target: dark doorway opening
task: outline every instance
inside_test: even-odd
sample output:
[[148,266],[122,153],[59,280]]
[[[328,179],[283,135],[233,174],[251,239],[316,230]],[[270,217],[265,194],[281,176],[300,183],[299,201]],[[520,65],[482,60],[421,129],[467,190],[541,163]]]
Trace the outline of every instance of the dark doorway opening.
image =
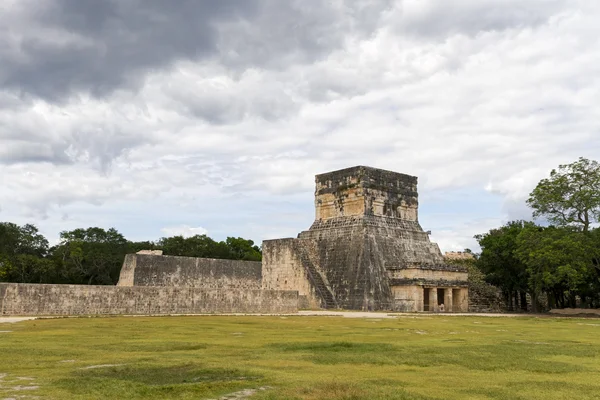
[[439,289],[438,287],[437,292],[438,306],[444,304],[444,289]]
[[429,300],[430,294],[430,288],[424,288],[423,299],[423,310],[426,311],[431,311],[430,306]]

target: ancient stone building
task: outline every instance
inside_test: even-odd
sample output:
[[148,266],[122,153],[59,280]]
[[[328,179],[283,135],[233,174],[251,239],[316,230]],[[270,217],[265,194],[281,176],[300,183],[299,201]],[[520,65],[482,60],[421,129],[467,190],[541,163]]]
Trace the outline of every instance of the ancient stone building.
[[419,311],[468,311],[467,271],[464,267],[446,264],[437,244],[431,242],[418,221],[418,205],[417,178],[409,175],[362,166],[316,175],[315,203],[316,218],[309,230],[302,232],[294,238],[263,241],[262,289],[298,290],[303,307],[316,307],[373,310]]
[[161,251],[154,250],[130,254],[125,257],[118,286],[58,285],[0,283],[0,315],[42,315],[123,314],[139,315],[225,313],[289,313],[298,311],[298,291],[261,290],[261,262],[168,256],[163,256]]
[[431,241],[418,222],[417,178],[409,175],[360,166],[316,175],[315,205],[316,217],[311,227],[294,238],[263,241],[263,262],[257,262],[164,256],[160,250],[149,250],[125,256],[118,286],[8,284],[0,283],[0,314],[11,315],[135,314],[260,313],[296,312],[298,308],[333,308],[365,310],[427,311],[443,311],[451,312],[468,311],[467,271],[463,266],[446,264],[437,245]]

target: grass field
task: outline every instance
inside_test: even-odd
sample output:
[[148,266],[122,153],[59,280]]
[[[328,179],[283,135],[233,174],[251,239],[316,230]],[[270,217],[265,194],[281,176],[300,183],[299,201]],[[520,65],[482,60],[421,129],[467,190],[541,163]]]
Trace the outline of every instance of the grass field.
[[239,317],[226,316],[76,318],[37,320],[0,325],[0,398],[103,399],[201,399],[221,397],[263,399],[600,399],[600,319],[451,317],[420,315],[395,319],[352,319],[336,317]]

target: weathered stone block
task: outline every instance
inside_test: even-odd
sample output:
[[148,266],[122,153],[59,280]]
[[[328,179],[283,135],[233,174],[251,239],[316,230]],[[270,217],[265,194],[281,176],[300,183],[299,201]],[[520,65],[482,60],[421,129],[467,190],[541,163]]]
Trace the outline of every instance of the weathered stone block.
[[297,312],[298,298],[298,291],[211,289],[206,289],[191,287],[131,287],[68,285],[22,284],[0,283],[0,315],[87,315],[110,314],[141,315],[150,314],[194,314],[217,313],[290,313]]
[[261,262],[232,260],[199,258],[145,254],[128,254],[125,258],[119,279],[118,286],[164,286],[195,287],[209,289],[261,289]]

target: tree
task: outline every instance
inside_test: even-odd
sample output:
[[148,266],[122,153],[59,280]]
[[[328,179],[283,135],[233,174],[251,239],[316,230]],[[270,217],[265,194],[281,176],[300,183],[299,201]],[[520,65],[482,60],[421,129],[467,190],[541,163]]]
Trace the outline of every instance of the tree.
[[186,238],[182,236],[176,236],[159,239],[158,245],[162,248],[165,255],[212,258],[229,258],[229,252],[224,243],[215,241],[211,238],[204,234],[202,235],[196,235]]
[[95,227],[85,229],[76,229],[72,231],[65,231],[60,233],[61,243],[52,251],[55,262],[59,264],[62,276],[65,281],[71,283],[108,285],[117,283],[124,257],[128,250],[128,242],[120,233],[113,228],[106,230]]
[[526,294],[529,290],[528,283],[528,274],[526,266],[517,256],[517,236],[527,227],[534,226],[534,223],[523,221],[513,221],[499,228],[491,230],[487,233],[474,236],[478,241],[482,251],[476,263],[479,269],[486,274],[486,279],[489,283],[497,286],[501,288],[506,297],[507,302],[509,309],[513,309],[513,299],[520,302],[522,309],[527,310]]
[[558,170],[554,169],[550,172],[550,177],[540,181],[531,193],[527,203],[534,211],[534,217],[544,216],[551,222],[559,226],[579,226],[586,234],[589,230],[590,225],[600,219],[600,166],[598,162],[581,157],[578,161],[568,164],[559,166]]
[[263,258],[259,247],[255,245],[253,241],[241,238],[228,237],[225,241],[216,242],[206,235],[195,235],[190,237],[177,236],[162,238],[158,241],[158,246],[163,249],[165,255],[227,259],[259,261]]
[[11,282],[38,283],[52,283],[56,273],[53,263],[45,257],[48,253],[48,241],[38,230],[34,225],[28,224],[21,226],[13,223],[3,222],[0,225],[0,281]]
[[48,254],[48,241],[38,230],[34,225],[28,224],[21,226],[13,223],[3,222],[0,225],[0,253],[9,255],[26,254],[42,257]]
[[252,240],[248,240],[241,238],[228,237],[226,240],[226,243],[229,249],[230,255],[232,259],[254,261],[262,261],[262,255],[259,247],[255,245]]
[[578,295],[584,304],[588,298],[588,303],[597,301],[600,287],[599,275],[595,272],[594,262],[600,255],[600,251],[592,237],[577,229],[566,227],[545,227],[531,226],[525,228],[517,238],[517,257],[526,265],[529,278],[529,285],[534,294],[538,296],[544,292],[548,295],[550,307],[563,308],[569,306],[576,307],[576,298]]

